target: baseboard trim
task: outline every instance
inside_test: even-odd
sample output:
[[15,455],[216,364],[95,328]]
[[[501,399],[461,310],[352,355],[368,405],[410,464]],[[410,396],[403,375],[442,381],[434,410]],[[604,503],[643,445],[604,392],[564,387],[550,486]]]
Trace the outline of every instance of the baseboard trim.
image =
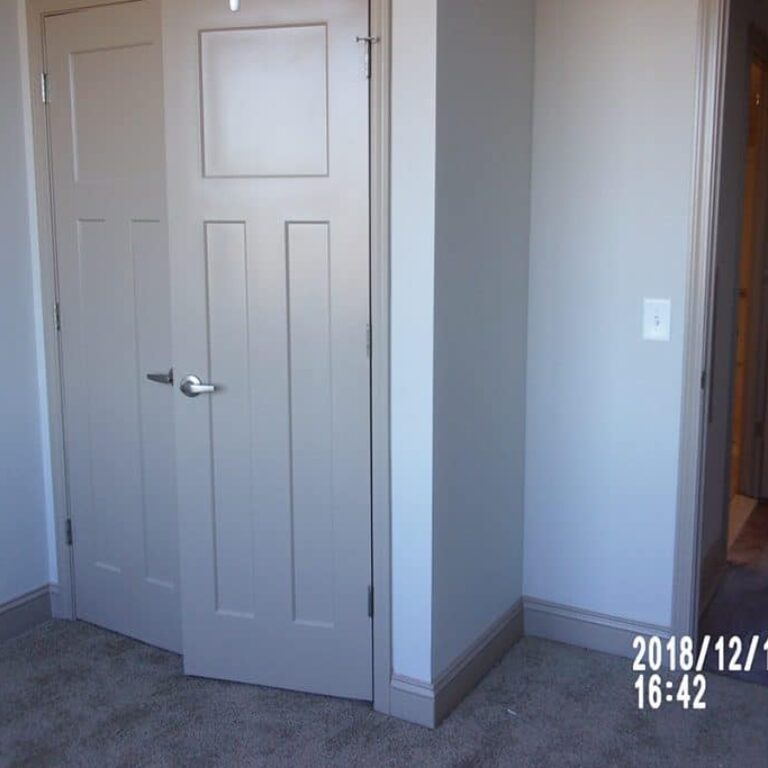
[[521,600],[495,622],[442,673],[433,684],[393,674],[390,693],[390,714],[395,717],[434,729],[469,694],[488,672],[523,635],[523,605]]
[[75,616],[73,612],[73,604],[71,594],[62,591],[60,584],[51,584],[50,587],[51,612],[54,619],[70,620],[75,620]]
[[660,637],[664,639],[670,637],[671,628],[632,621],[617,617],[544,601],[533,598],[524,598],[524,635],[551,640],[605,653],[631,658],[635,655],[632,645],[633,641],[638,635]]
[[430,728],[435,728],[435,691],[433,686],[429,683],[393,673],[390,685],[390,715],[396,718]]
[[476,686],[485,676],[523,636],[523,604],[521,599],[499,619],[439,676],[435,684],[435,724],[438,725]]
[[50,619],[52,614],[51,605],[50,586],[47,585],[0,605],[0,642],[10,639]]

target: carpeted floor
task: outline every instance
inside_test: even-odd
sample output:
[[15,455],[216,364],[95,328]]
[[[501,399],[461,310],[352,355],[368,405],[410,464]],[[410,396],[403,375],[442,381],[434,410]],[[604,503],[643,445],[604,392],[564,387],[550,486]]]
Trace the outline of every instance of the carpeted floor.
[[706,712],[685,712],[673,705],[654,713],[637,711],[630,661],[529,638],[518,644],[441,727],[433,732],[376,714],[364,704],[184,677],[178,657],[81,623],[50,623],[0,646],[0,766],[131,766],[291,766],[417,766],[475,766],[632,768],[638,766],[767,768],[768,764],[768,689],[720,677],[710,677]]

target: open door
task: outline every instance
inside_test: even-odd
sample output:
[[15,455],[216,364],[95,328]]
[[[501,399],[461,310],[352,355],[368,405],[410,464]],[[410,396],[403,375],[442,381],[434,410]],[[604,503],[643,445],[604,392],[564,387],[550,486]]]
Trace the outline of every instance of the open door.
[[705,609],[715,594],[726,566],[730,530],[732,540],[753,509],[755,501],[743,506],[741,496],[731,505],[735,493],[758,498],[762,493],[761,471],[766,455],[762,433],[768,389],[768,320],[765,270],[768,264],[764,253],[768,234],[768,79],[765,75],[768,58],[764,36],[753,27],[750,45],[751,57],[729,62],[730,78],[724,101],[723,167],[729,170],[721,178],[718,239],[712,303],[712,333],[708,363],[708,397],[702,499],[699,613]]
[[768,498],[768,453],[765,449],[766,401],[768,397],[768,229],[768,44],[755,29],[753,35],[753,58],[750,75],[750,112],[746,167],[741,266],[738,306],[738,332],[735,378],[733,446],[734,450],[732,491],[755,499]]
[[181,650],[172,388],[170,384],[171,348],[170,287],[167,245],[160,0],[142,0],[54,14],[44,19],[48,95],[47,110],[59,298],[64,427],[69,511],[71,518],[77,617],[163,648]]
[[180,390],[176,394],[184,660],[187,673],[361,699],[372,699],[372,624],[368,606],[371,570],[369,293],[369,85],[364,66],[365,51],[356,38],[368,34],[368,3],[364,0],[312,0],[244,2],[237,14],[223,0],[168,0],[163,5],[174,356]]

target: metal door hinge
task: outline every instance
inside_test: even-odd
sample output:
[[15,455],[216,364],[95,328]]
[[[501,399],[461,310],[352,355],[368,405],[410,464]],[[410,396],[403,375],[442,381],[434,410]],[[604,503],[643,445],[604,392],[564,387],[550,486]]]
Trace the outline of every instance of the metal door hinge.
[[43,104],[48,104],[49,102],[48,73],[43,72],[40,77],[41,85],[41,99]]
[[70,518],[67,518],[65,525],[65,530],[66,542],[67,546],[73,546],[73,535],[72,522]]
[[703,370],[701,374],[700,385],[702,390],[706,390],[707,380],[707,371]]
[[370,323],[366,327],[366,352],[369,359],[371,357],[372,347],[372,329]]
[[369,585],[368,590],[368,616],[373,619],[374,613],[374,596],[373,587]]
[[54,320],[55,328],[57,332],[61,331],[61,317],[60,304],[57,300],[54,304]]
[[365,58],[364,69],[366,79],[371,79],[371,69],[372,47],[373,44],[380,42],[380,38],[372,36],[356,36],[356,42],[365,44]]

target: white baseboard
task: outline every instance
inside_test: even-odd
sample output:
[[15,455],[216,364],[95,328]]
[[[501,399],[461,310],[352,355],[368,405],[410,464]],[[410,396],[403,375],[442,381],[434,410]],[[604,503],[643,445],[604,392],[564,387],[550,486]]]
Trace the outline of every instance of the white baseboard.
[[670,628],[632,621],[616,617],[530,598],[524,598],[524,627],[526,636],[537,637],[619,656],[632,658],[635,654],[631,643],[638,635],[668,638],[671,633]]
[[476,686],[485,676],[523,636],[523,604],[521,599],[498,620],[471,646],[448,667],[438,678],[435,684],[435,726],[439,724]]
[[50,589],[51,610],[53,618],[72,621],[76,619],[74,612],[74,606],[71,593],[67,590],[63,590],[59,584],[51,584]]
[[487,630],[469,647],[431,684],[403,676],[393,675],[390,693],[390,714],[395,717],[431,728],[437,727],[440,723],[482,679],[487,673],[523,635],[523,618],[522,601],[519,601]]
[[390,716],[430,728],[436,727],[435,712],[435,691],[433,686],[429,683],[393,673],[390,685]]
[[16,636],[50,619],[51,615],[51,608],[50,585],[45,586],[0,605],[0,642]]

